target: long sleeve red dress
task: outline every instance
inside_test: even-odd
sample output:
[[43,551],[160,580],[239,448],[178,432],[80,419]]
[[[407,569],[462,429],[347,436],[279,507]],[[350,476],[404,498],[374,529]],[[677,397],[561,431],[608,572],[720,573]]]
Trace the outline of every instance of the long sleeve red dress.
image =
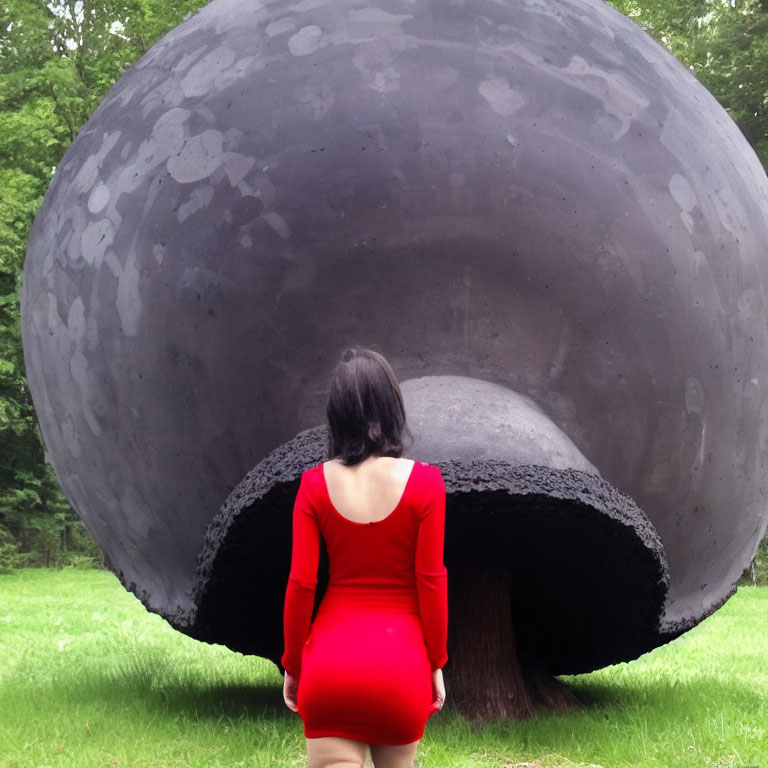
[[[306,471],[302,476],[293,511],[292,559],[284,606],[284,652],[281,661],[287,672],[299,678],[297,704],[306,737],[338,736],[373,744],[406,744],[422,738],[428,717],[438,710],[433,705],[431,673],[447,662],[447,572],[443,562],[445,511],[445,487],[438,467],[415,461],[398,505],[386,518],[373,522],[357,522],[343,516],[332,505],[321,464]],[[317,581],[320,535],[324,538],[329,558],[329,585],[313,622],[311,618]]]

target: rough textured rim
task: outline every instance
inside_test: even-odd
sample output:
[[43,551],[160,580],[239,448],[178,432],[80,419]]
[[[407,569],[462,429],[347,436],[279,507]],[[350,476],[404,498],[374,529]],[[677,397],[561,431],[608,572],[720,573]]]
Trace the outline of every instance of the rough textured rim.
[[[475,508],[482,507],[484,499],[502,499],[525,509],[555,502],[560,514],[575,517],[588,515],[601,531],[600,535],[619,536],[643,553],[643,561],[638,567],[643,577],[643,608],[647,626],[638,636],[616,641],[615,653],[609,645],[588,655],[569,658],[562,669],[554,661],[549,665],[553,673],[576,673],[619,661],[628,660],[673,638],[660,624],[669,580],[663,548],[655,528],[635,503],[596,475],[576,470],[556,470],[539,466],[514,466],[502,461],[452,461],[436,462],[444,476],[449,508],[447,539],[450,521],[466,514],[467,498]],[[201,611],[218,557],[229,536],[236,538],[243,525],[254,525],[254,517],[242,515],[267,497],[270,493],[296,485],[303,472],[326,458],[326,432],[324,427],[316,427],[301,433],[271,453],[248,473],[230,494],[207,530],[194,578],[192,595],[198,610],[188,621],[189,633],[215,642],[215,627],[206,626]],[[265,655],[277,662],[274,649]]]
[[[447,495],[471,491],[505,490],[516,495],[541,494],[568,501],[576,500],[598,509],[610,518],[635,530],[638,536],[658,560],[665,590],[670,585],[663,545],[654,526],[632,499],[622,494],[600,477],[578,470],[556,470],[535,466],[515,466],[503,461],[452,461],[435,462],[443,474]],[[296,481],[304,471],[327,459],[325,427],[315,427],[304,431],[272,452],[253,468],[233,490],[209,525],[198,559],[192,590],[194,601],[198,606],[217,554],[231,524],[242,511],[267,494],[276,484]]]

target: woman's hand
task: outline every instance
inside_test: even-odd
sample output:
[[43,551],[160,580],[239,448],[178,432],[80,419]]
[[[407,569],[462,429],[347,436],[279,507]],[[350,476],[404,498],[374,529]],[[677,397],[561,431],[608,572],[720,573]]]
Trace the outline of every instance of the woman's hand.
[[442,709],[446,696],[445,686],[444,685],[442,669],[437,669],[432,672],[432,681],[434,701],[432,706]]
[[289,709],[294,712],[298,712],[297,700],[298,682],[298,677],[294,677],[286,671],[284,678],[284,691],[283,689],[284,701]]

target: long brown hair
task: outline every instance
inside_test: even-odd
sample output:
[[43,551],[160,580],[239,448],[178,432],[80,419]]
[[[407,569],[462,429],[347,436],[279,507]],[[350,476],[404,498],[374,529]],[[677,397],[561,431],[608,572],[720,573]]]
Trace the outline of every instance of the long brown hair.
[[409,437],[402,394],[399,385],[390,365],[380,353],[364,348],[350,348],[343,353],[342,358],[333,371],[326,413],[329,429],[329,458],[338,458],[346,465],[356,465],[372,455],[400,457],[404,450],[403,436]]

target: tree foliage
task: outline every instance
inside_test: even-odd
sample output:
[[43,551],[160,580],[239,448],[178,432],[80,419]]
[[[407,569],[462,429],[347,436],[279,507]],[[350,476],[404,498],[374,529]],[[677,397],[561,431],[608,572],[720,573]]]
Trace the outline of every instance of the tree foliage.
[[[23,261],[31,222],[59,160],[109,88],[158,38],[206,2],[197,0],[0,0],[0,562],[50,563],[62,558],[62,548],[87,549],[84,531],[63,496],[44,453],[25,379],[20,337],[19,292]],[[728,110],[768,168],[768,0],[610,0],[615,7],[638,23],[680,59]]]
[[768,535],[761,540],[754,557],[750,564],[745,571],[743,575],[740,583],[753,585],[762,584],[768,584]]

